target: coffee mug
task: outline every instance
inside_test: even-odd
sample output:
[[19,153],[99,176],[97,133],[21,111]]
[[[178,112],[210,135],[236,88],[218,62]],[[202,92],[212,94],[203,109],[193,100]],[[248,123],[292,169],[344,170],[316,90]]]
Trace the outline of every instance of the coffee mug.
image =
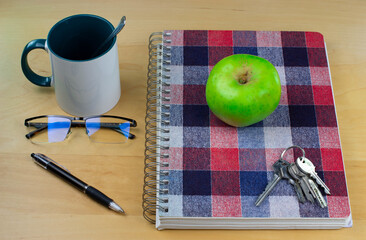
[[[80,14],[65,18],[54,25],[48,34],[47,39],[38,39],[30,41],[25,47],[21,59],[21,65],[23,72],[27,79],[38,86],[47,87],[53,86],[58,104],[65,112],[77,116],[87,116],[103,114],[113,108],[119,100],[121,93],[119,74],[119,63],[116,36],[94,58],[92,55],[102,42],[107,39],[109,35],[114,29],[113,25],[105,19],[98,16],[86,14]],[[31,50],[39,48],[49,53],[52,71],[52,76],[48,77],[41,76],[32,71],[28,63],[27,56]]]

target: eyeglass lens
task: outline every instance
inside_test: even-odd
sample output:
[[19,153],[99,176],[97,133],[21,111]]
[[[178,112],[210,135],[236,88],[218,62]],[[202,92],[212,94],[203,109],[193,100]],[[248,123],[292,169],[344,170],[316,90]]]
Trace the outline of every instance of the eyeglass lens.
[[108,143],[116,143],[127,142],[130,130],[130,122],[123,120],[115,118],[105,117],[95,117],[93,118],[88,118],[85,122],[87,133],[90,139],[95,142]]
[[36,128],[37,130],[31,139],[34,142],[40,143],[55,142],[59,142],[64,140],[69,132],[71,124],[71,120],[66,118],[51,116],[47,117],[45,117],[36,119],[29,122],[29,125]]

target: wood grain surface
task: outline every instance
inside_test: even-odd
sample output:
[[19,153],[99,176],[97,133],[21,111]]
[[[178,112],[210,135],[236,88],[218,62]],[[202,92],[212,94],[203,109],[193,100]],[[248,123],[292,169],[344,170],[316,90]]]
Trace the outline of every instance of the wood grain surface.
[[[366,1],[321,1],[317,0],[299,1],[283,1],[259,0],[255,1],[217,0],[206,1],[200,0],[183,1],[115,0],[65,0],[61,1],[49,0],[0,0],[0,201],[0,239],[203,239],[318,239],[365,239],[366,235],[366,136]],[[146,78],[148,58],[147,40],[151,32],[165,29],[277,30],[317,31],[323,33],[327,45],[344,159],[354,224],[352,228],[336,230],[176,230],[158,231],[142,217],[141,199],[142,195],[144,148],[144,123],[146,99]],[[126,28],[118,35],[118,43],[122,96],[117,106],[107,113],[130,117],[137,120],[139,126],[133,130],[137,138],[123,145],[107,145],[91,143],[82,129],[75,129],[67,142],[48,145],[34,145],[23,136],[28,132],[23,123],[25,118],[45,114],[65,114],[57,104],[53,88],[42,88],[34,85],[25,78],[20,67],[20,59],[24,46],[32,39],[45,38],[53,25],[62,18],[79,13],[88,13],[102,16],[116,25],[123,14],[127,16]],[[127,211],[124,217],[106,209],[34,164],[30,156],[31,152],[42,152],[62,164],[81,179],[101,190],[111,197]],[[48,54],[41,50],[34,50],[29,56],[31,67],[39,74],[50,75],[51,71]]]

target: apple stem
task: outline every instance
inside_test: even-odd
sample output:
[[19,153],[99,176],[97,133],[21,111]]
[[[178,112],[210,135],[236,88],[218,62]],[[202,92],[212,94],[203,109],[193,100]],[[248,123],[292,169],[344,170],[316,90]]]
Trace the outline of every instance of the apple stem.
[[249,71],[245,71],[245,72],[239,75],[237,81],[238,79],[239,84],[243,84],[241,85],[248,83],[251,77],[251,73]]

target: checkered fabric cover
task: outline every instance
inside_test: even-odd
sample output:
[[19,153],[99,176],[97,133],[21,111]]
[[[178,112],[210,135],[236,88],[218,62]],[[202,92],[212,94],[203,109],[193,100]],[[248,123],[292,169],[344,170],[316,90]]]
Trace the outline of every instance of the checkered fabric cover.
[[[160,187],[169,189],[169,195],[160,195],[169,199],[167,214],[160,210],[159,216],[190,217],[301,218],[347,218],[350,214],[350,209],[332,89],[326,51],[323,36],[315,32],[247,31],[180,31],[170,31],[171,43],[164,44],[171,46],[171,64],[164,66],[170,68],[170,111],[170,118],[162,118],[170,121],[170,134],[164,134],[170,137],[170,149],[161,151],[169,154],[169,167],[163,169],[169,170],[169,176],[160,177],[169,180],[169,185]],[[229,126],[218,119],[208,108],[205,97],[205,85],[212,67],[220,60],[229,55],[242,53],[260,56],[270,61],[276,68],[280,76],[282,88],[282,96],[278,107],[272,114],[262,121],[249,127],[237,128]],[[293,145],[298,145],[304,148],[307,156],[314,164],[319,175],[330,189],[332,195],[324,195],[329,207],[323,209],[317,204],[305,203],[300,205],[293,188],[287,181],[280,181],[267,199],[257,208],[254,203],[273,176],[272,164],[277,160],[284,149]],[[301,154],[295,150],[287,152],[285,159],[292,163]]]

